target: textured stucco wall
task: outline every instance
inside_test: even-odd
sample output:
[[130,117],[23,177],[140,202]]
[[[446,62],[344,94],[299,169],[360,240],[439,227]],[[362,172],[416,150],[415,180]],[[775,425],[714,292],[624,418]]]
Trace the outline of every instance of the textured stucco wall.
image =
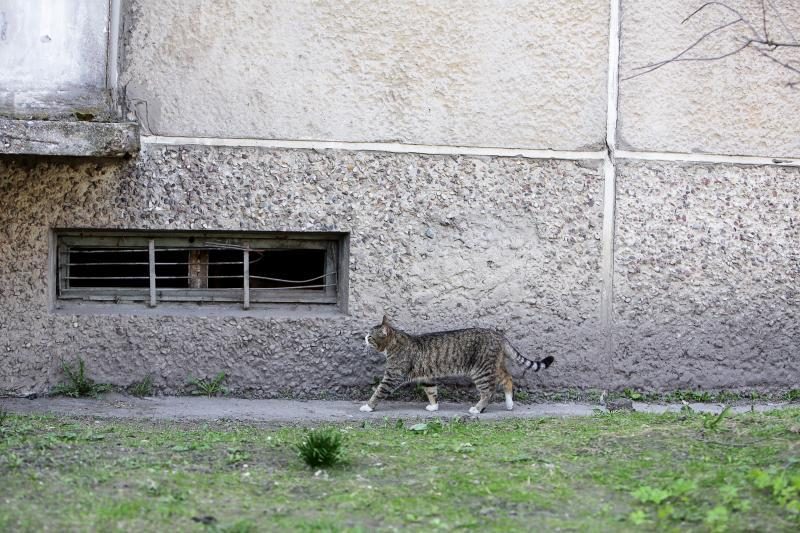
[[[0,332],[0,389],[18,394],[44,391],[59,378],[58,361],[82,355],[98,379],[124,386],[152,371],[157,387],[166,392],[179,392],[189,376],[227,371],[234,391],[259,396],[336,394],[351,386],[367,385],[382,372],[382,357],[364,347],[363,334],[386,310],[402,327],[415,331],[474,326],[500,327],[529,355],[554,354],[560,362],[540,377],[530,377],[531,386],[553,388],[601,386],[596,367],[604,344],[598,339],[600,275],[599,270],[602,181],[596,163],[340,152],[272,151],[260,149],[164,148],[149,146],[138,159],[123,163],[76,160],[0,160]],[[324,318],[252,318],[169,316],[62,315],[48,312],[48,229],[56,227],[265,230],[334,230],[351,232],[350,315]]]
[[619,171],[618,186],[614,318],[615,355],[613,359],[615,386],[643,387],[652,390],[668,390],[680,388],[775,389],[796,388],[800,382],[800,174],[799,168],[741,167],[726,165],[680,165],[664,163],[625,163]]
[[[674,57],[716,26],[738,19],[737,15],[718,5],[712,5],[685,23],[680,22],[705,2],[695,0],[662,1],[658,0],[625,0],[622,4],[622,28],[620,70],[619,123],[619,143],[621,148],[649,151],[698,152],[738,155],[761,155],[775,157],[800,157],[800,86],[787,84],[800,82],[800,75],[763,56],[754,47],[718,61],[690,61],[674,63],[632,79],[623,79],[644,72],[635,68]],[[725,3],[740,13],[755,27],[753,31],[744,23],[738,23],[712,35],[682,57],[688,59],[719,56],[733,51],[742,45],[742,40],[762,34],[761,2],[753,0],[731,0]],[[794,0],[774,0],[767,3],[767,30],[770,38],[782,42],[797,43],[795,37],[800,37],[800,4]],[[797,65],[800,60],[800,48],[782,48],[771,54],[775,59]]]
[[436,144],[567,149],[599,148],[604,138],[608,4],[584,0],[542,1],[521,0],[478,2],[469,0],[412,2],[403,0],[338,2],[235,0],[132,0],[126,24],[126,64],[121,79],[136,110],[153,133],[161,135],[241,137],[351,141],[393,141]]

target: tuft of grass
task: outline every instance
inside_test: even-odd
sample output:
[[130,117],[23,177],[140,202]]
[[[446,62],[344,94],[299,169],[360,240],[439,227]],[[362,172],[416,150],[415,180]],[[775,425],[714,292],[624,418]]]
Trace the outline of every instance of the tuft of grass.
[[638,401],[643,399],[643,397],[642,393],[641,393],[629,388],[627,388],[623,390],[623,395],[627,398],[634,401]]
[[703,424],[703,428],[710,430],[716,430],[724,418],[729,414],[730,410],[730,406],[725,406],[723,410],[717,415],[704,415]]
[[6,433],[6,429],[5,425],[7,420],[9,420],[9,415],[8,411],[4,410],[5,409],[0,408],[0,439],[2,439]]
[[[708,403],[714,400],[712,394],[706,391],[677,390],[664,396],[664,400],[676,402],[683,401],[693,403]],[[720,393],[721,396],[724,393]]]
[[325,428],[310,431],[301,442],[295,446],[302,460],[310,467],[331,467],[341,462],[343,456],[342,443],[342,436],[339,430],[332,428]]
[[76,398],[81,397],[97,397],[98,394],[109,391],[111,387],[109,384],[95,383],[92,379],[88,377],[84,360],[78,356],[77,365],[72,365],[62,360],[61,367],[63,372],[66,376],[67,380],[53,388],[52,394],[57,395],[63,395]]
[[227,533],[254,533],[260,531],[253,521],[247,520],[246,519],[237,521],[230,525],[226,526],[218,527],[217,529],[222,532]]
[[193,395],[204,395],[210,397],[218,396],[218,395],[227,393],[227,389],[222,385],[227,376],[224,372],[220,372],[213,378],[189,378],[189,387],[191,387],[190,393]]
[[530,399],[530,395],[527,391],[518,389],[514,389],[513,393],[514,397],[514,399],[521,402],[525,402],[529,400]]
[[129,387],[129,392],[136,397],[140,397],[151,396],[153,391],[152,377],[153,376],[149,374],[141,380],[133,383]]
[[785,395],[785,399],[790,402],[793,402],[800,401],[800,389],[790,389]]

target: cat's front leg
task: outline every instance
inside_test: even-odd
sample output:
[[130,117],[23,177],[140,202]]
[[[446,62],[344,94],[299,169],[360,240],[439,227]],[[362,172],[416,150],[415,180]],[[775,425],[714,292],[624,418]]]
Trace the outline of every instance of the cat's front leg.
[[424,389],[430,404],[426,406],[426,410],[431,411],[438,411],[439,407],[438,402],[438,390],[436,385],[424,385]]
[[399,385],[399,380],[394,377],[387,374],[383,378],[372,395],[368,402],[360,407],[360,411],[365,412],[372,412],[375,408],[378,401],[384,398]]

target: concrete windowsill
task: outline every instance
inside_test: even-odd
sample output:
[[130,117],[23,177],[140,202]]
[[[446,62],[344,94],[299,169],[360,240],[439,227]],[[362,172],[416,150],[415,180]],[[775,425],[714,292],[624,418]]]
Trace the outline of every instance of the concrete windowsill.
[[21,155],[93,157],[120,157],[140,151],[139,128],[136,123],[118,122],[56,121],[0,119],[0,154]]

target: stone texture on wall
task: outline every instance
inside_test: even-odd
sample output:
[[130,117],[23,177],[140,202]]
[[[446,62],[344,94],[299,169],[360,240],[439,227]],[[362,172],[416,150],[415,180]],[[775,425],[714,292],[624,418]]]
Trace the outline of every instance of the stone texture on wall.
[[[387,311],[401,328],[416,332],[472,326],[502,327],[519,348],[532,356],[555,355],[559,362],[545,373],[528,378],[535,388],[598,387],[603,383],[596,369],[604,348],[599,336],[600,248],[602,180],[596,163],[329,151],[321,152],[241,148],[161,147],[146,145],[138,158],[128,161],[65,159],[0,159],[0,368],[0,390],[17,394],[45,391],[59,379],[58,361],[83,356],[97,379],[125,386],[151,372],[160,392],[179,393],[189,377],[227,371],[233,392],[255,396],[321,396],[338,394],[350,387],[368,385],[382,372],[382,357],[363,346],[365,330]],[[272,316],[261,318],[206,317],[178,314],[159,317],[61,314],[48,312],[48,233],[51,228],[96,228],[350,231],[351,235],[350,314],[333,317]]]
[[[619,123],[619,148],[647,151],[696,152],[777,157],[800,157],[800,122],[797,111],[800,107],[800,76],[765,56],[754,46],[728,57],[714,61],[692,61],[694,59],[719,56],[735,51],[747,39],[763,36],[761,2],[750,0],[730,0],[724,3],[737,11],[755,26],[752,30],[742,21],[711,35],[682,57],[690,61],[676,62],[632,79],[623,79],[647,71],[636,68],[674,57],[716,26],[737,20],[738,15],[715,3],[685,23],[680,22],[704,3],[693,0],[664,1],[654,0],[625,0],[622,4],[622,28],[620,70]],[[795,37],[800,35],[800,3],[793,0],[767,1],[767,30],[771,40],[796,43]],[[772,58],[796,66],[800,58],[800,48],[787,48],[768,53]]]
[[602,148],[605,132],[608,4],[585,0],[476,2],[470,0],[412,2],[400,0],[335,2],[236,0],[132,0],[126,24],[125,68],[120,81],[144,125],[157,135],[239,137],[347,141],[388,141],[429,144],[566,149]]
[[625,163],[618,174],[617,232],[616,237],[614,363],[615,385],[655,390],[692,389],[783,389],[796,387],[800,381],[800,190],[800,168],[742,167],[723,165],[683,165],[664,163]]

